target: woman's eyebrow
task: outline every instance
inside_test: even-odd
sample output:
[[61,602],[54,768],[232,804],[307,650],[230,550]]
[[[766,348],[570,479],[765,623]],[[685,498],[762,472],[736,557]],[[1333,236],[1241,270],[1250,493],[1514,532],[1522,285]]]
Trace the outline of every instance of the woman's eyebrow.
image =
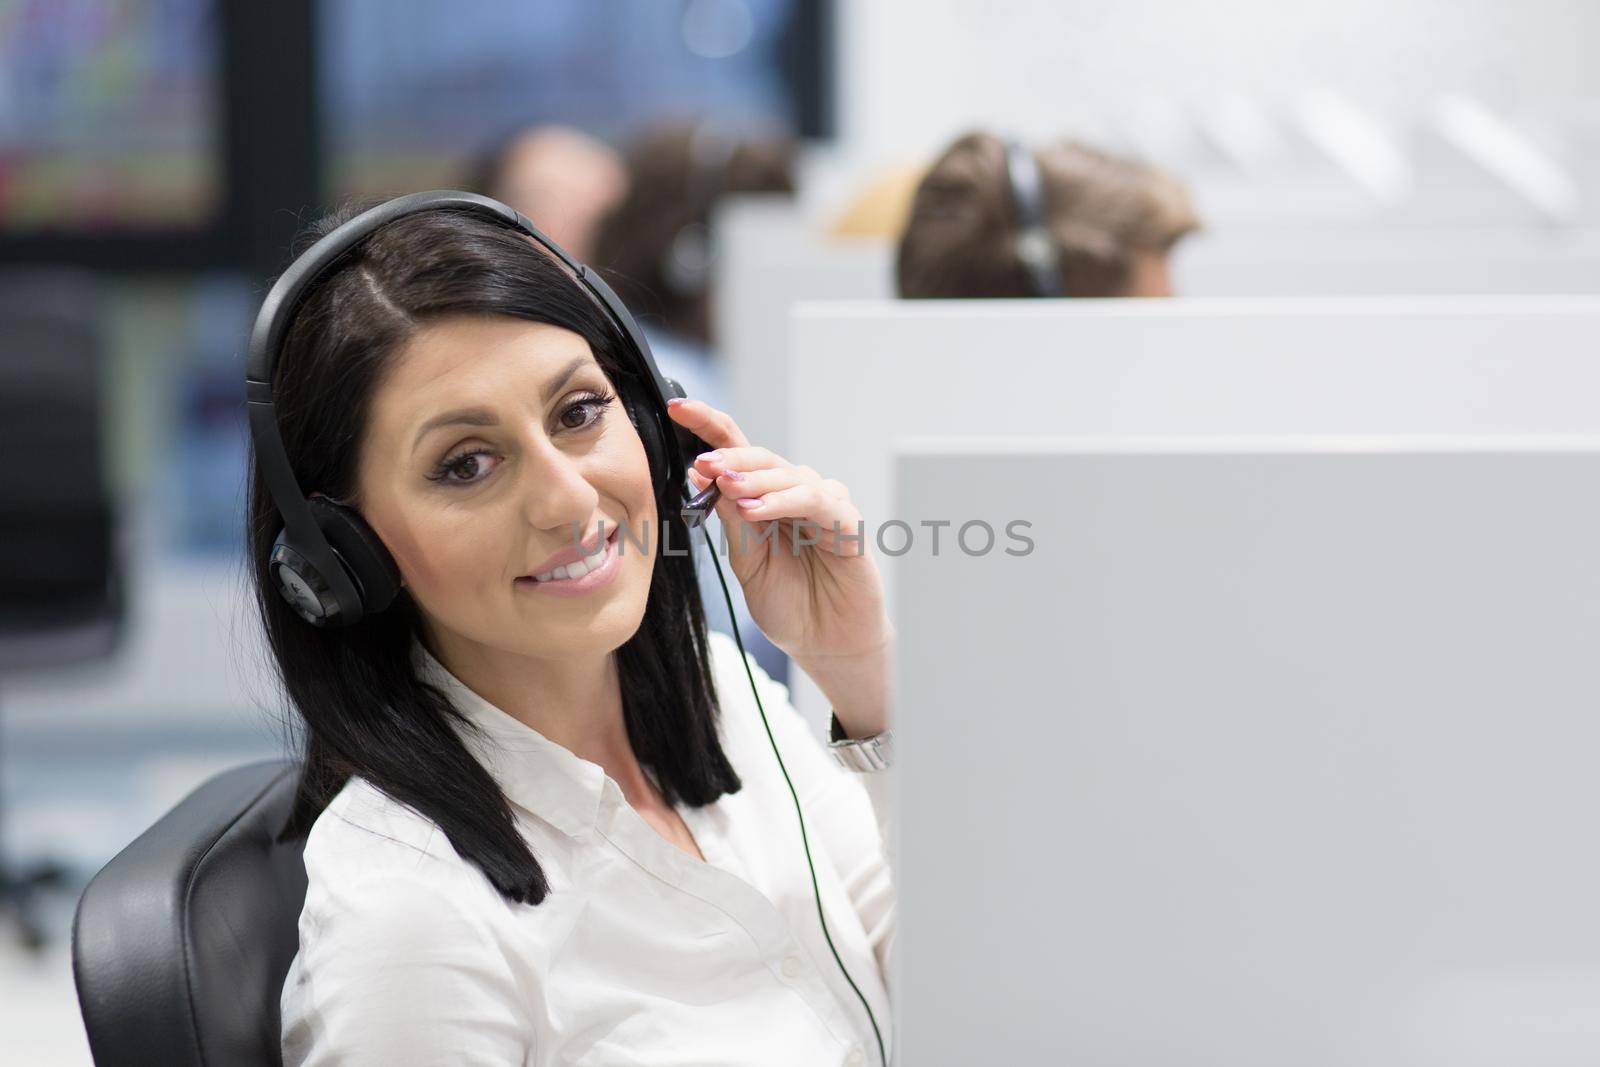
[[483,408],[468,408],[448,411],[429,419],[419,429],[413,441],[413,453],[424,438],[433,430],[452,425],[466,425],[483,427],[498,425],[498,421],[494,414]]
[[[456,425],[466,425],[482,427],[498,425],[498,420],[493,413],[483,408],[465,408],[445,412],[424,422],[415,436],[412,448],[413,452],[427,434],[442,427]],[[556,377],[544,387],[542,399],[547,404],[562,389],[578,370],[587,365],[596,365],[592,359],[586,355],[577,357],[568,363]]]

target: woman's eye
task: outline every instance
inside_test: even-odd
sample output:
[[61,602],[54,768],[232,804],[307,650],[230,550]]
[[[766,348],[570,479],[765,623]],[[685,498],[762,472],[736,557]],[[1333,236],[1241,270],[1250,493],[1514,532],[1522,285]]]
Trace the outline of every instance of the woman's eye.
[[474,451],[446,460],[440,467],[434,476],[434,480],[455,484],[471,484],[481,480],[485,476],[498,464],[499,459],[490,453],[483,451]]
[[[613,398],[609,396],[589,396],[569,406],[560,417],[561,426],[569,430],[580,430],[599,421]],[[575,412],[581,414],[578,422],[570,421]]]
[[[446,485],[476,485],[481,481],[486,458],[500,458],[484,447],[473,450],[442,462],[430,477],[435,482],[442,482]],[[616,398],[612,395],[588,395],[561,412],[559,420],[563,430],[586,430],[597,425],[605,416],[605,411]],[[582,415],[578,422],[571,421],[574,412]]]

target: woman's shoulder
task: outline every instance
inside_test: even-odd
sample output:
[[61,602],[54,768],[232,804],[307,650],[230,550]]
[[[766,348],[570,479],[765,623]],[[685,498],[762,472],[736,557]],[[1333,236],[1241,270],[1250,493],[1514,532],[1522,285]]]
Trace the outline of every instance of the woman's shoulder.
[[280,993],[282,1051],[284,1064],[339,1062],[386,1063],[456,1062],[456,1055],[477,1062],[522,1062],[531,1027],[522,1006],[531,1001],[509,961],[515,932],[509,904],[499,897],[482,873],[462,860],[435,823],[360,778],[352,778],[314,821],[305,847],[307,890],[298,925],[299,944]]
[[313,885],[349,884],[397,878],[426,887],[430,885],[455,892],[478,883],[488,887],[480,872],[461,857],[435,822],[415,809],[391,797],[370,782],[358,776],[350,778],[314,821],[306,842],[304,860],[309,882]]

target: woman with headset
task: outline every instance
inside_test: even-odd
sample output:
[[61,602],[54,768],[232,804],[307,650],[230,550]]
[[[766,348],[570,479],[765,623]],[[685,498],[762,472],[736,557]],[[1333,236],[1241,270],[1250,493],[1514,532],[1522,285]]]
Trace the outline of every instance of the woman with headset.
[[[281,1007],[284,1062],[294,1065],[731,1064],[886,1063],[895,896],[885,855],[889,627],[879,577],[846,487],[748,442],[730,415],[677,393],[611,291],[503,204],[470,194],[434,192],[327,219],[266,298],[251,341],[247,389],[254,452],[248,533],[263,620],[286,693],[303,723],[304,768],[289,834],[304,834],[308,889]],[[712,502],[728,533],[727,562],[762,630],[816,681],[833,705],[831,752],[813,738],[778,684],[726,634],[707,634],[682,509],[687,491]],[[680,453],[679,431],[714,447],[691,461]]]

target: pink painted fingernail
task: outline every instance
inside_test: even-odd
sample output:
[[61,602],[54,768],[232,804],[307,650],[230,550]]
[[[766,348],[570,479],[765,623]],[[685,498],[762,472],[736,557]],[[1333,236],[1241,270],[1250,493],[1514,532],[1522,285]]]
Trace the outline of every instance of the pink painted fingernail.
[[749,509],[755,508],[761,504],[761,498],[742,498],[737,500],[737,505],[742,508]]
[[703,453],[696,457],[696,462],[705,462],[717,460],[721,458],[721,450],[715,450],[709,452]]
[[739,482],[745,480],[745,473],[736,471],[726,471],[720,476],[734,482]]
[[678,406],[682,404],[686,401],[686,398],[678,397],[674,397],[667,400],[667,406],[670,408]]

